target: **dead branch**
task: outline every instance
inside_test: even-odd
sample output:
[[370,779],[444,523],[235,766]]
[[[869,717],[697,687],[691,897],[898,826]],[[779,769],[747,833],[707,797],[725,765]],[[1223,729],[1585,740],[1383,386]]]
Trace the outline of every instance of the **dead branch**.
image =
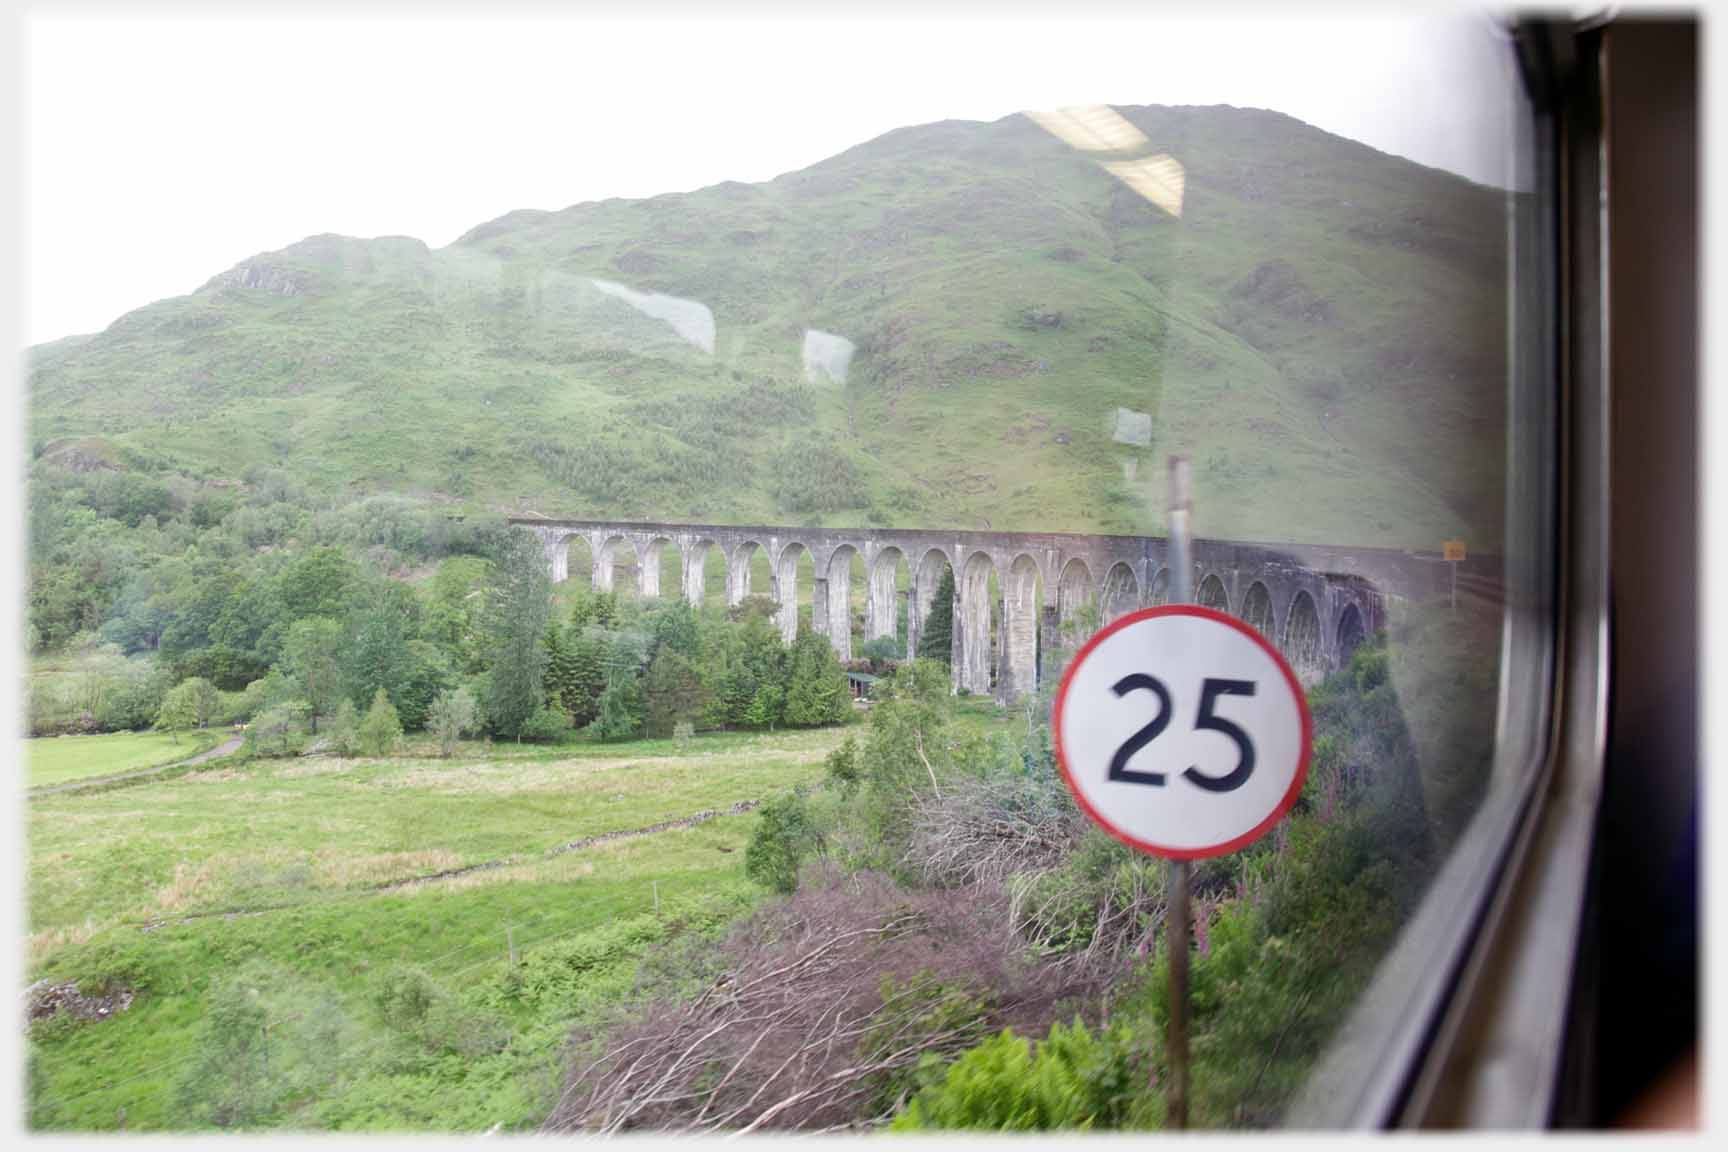
[[1091,995],[1092,975],[1076,967],[1028,966],[999,931],[1001,901],[983,888],[967,894],[905,892],[880,877],[867,875],[801,892],[788,902],[754,918],[725,944],[726,973],[702,993],[680,1002],[651,1001],[633,1017],[612,1022],[601,1056],[584,1062],[571,1076],[547,1125],[549,1130],[607,1132],[646,1128],[685,1132],[847,1128],[868,1124],[889,1113],[900,1092],[891,1077],[914,1066],[926,1053],[950,1056],[996,1029],[1042,1030],[1061,1005]]

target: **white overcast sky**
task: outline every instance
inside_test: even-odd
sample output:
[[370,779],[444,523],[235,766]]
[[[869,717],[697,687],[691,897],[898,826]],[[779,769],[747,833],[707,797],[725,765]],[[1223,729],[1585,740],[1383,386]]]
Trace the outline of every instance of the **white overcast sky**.
[[1194,6],[933,5],[830,9],[812,17],[789,5],[722,5],[719,17],[692,6],[465,9],[446,7],[274,10],[179,9],[39,7],[27,13],[24,87],[27,339],[34,343],[101,329],[130,308],[189,291],[242,259],[318,233],[417,236],[435,247],[508,210],[689,190],[727,179],[757,181],[807,165],[895,127],[948,118],[992,120],[1019,110],[1077,104],[1226,104],[1271,108],[1381,149],[1488,182],[1507,183],[1514,75],[1491,18],[1481,9],[1450,7],[1394,12],[1353,5],[1287,14],[1272,6],[1238,7],[1210,17]]

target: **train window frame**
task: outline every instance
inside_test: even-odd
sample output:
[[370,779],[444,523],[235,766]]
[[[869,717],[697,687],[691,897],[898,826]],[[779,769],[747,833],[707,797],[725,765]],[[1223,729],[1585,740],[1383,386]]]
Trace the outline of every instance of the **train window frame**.
[[1601,25],[1533,19],[1509,23],[1529,112],[1520,119],[1531,194],[1509,208],[1511,326],[1508,404],[1505,591],[1495,755],[1489,791],[1414,915],[1292,1105],[1285,1123],[1296,1128],[1545,1127],[1558,1089],[1571,978],[1588,880],[1591,837],[1605,760],[1608,677],[1607,553],[1606,218]]

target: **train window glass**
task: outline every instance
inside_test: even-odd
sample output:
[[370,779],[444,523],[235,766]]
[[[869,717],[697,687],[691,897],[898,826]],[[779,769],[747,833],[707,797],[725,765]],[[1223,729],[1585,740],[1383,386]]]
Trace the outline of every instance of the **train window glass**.
[[[131,312],[97,335],[35,348],[31,362],[33,725],[202,727],[232,714],[255,766],[31,795],[31,968],[44,1025],[30,1039],[32,1126],[259,1127],[555,1130],[1154,1129],[1170,1126],[1168,868],[1093,824],[1066,786],[1050,729],[1059,684],[1087,642],[1132,612],[1186,600],[1237,620],[1287,661],[1312,721],[1307,778],[1287,812],[1243,848],[1190,863],[1188,1124],[1201,1128],[1337,1125],[1378,1114],[1419,1052],[1410,1030],[1431,1014],[1543,749],[1549,681],[1553,407],[1537,133],[1506,36],[1488,16],[1266,16],[1236,20],[1080,18],[961,31],[916,21],[812,32],[773,103],[727,103],[725,77],[774,66],[745,24],[702,26],[730,71],[713,72],[691,27],[663,34],[732,118],[690,111],[748,177],[655,196],[631,181],[566,209],[511,211],[444,244],[322,235],[242,261],[192,294]],[[856,114],[811,57],[828,52],[907,76],[948,68],[921,100],[883,96],[903,122]],[[619,159],[680,181],[672,113],[646,98]],[[872,127],[816,156],[766,146],[782,113],[826,141],[792,99]],[[555,136],[605,148],[633,105],[598,92]],[[1187,460],[1194,537],[1185,560],[1170,544],[1170,458]],[[111,995],[131,1014],[104,1048],[70,1015]],[[57,660],[107,688],[61,699]],[[1036,60],[1098,58],[1052,83]],[[699,105],[698,79],[663,78]],[[647,39],[617,50],[648,65]]]

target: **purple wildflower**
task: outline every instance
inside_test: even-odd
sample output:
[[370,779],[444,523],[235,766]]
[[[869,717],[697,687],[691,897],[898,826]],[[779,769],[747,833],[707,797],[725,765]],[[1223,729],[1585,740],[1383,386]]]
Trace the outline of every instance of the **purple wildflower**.
[[1194,938],[1201,956],[1209,956],[1209,922],[1212,905],[1209,900],[1202,900],[1197,903],[1194,912]]

